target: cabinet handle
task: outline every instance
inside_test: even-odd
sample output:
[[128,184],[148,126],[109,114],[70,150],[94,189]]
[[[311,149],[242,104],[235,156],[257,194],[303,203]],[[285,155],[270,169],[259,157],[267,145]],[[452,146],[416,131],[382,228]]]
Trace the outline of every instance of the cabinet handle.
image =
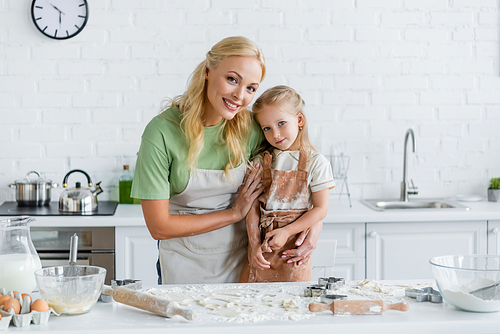
[[374,231],[373,231],[368,235],[372,238],[373,238],[377,237],[378,233]]
[[495,227],[496,228],[494,228],[490,231],[494,234],[498,234],[499,230],[499,229]]

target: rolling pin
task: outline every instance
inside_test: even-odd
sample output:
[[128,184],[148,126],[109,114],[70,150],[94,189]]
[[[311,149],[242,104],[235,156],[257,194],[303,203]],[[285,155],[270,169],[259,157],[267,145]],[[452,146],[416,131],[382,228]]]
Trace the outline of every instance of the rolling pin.
[[119,287],[113,288],[107,285],[103,285],[101,293],[107,295],[111,295],[115,301],[160,315],[166,317],[172,317],[175,315],[179,315],[189,320],[194,320],[197,316],[193,310],[181,308],[177,302],[164,298],[148,294],[123,287]]
[[402,302],[394,304],[387,304],[381,300],[334,300],[331,304],[309,303],[309,310],[312,312],[318,312],[326,310],[330,310],[335,314],[341,315],[358,314],[383,314],[384,311],[389,310],[407,311],[410,305],[406,302]]

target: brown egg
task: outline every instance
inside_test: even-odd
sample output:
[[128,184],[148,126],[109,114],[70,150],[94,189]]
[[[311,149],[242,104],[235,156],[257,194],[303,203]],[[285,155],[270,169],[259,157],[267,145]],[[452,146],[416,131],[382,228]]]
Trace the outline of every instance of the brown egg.
[[49,310],[49,307],[45,300],[41,299],[36,299],[31,305],[31,311],[44,312]]
[[26,295],[27,296],[28,296],[30,300],[30,304],[32,302],[32,298],[29,294],[25,293],[24,293],[22,294],[21,294],[23,302]]
[[21,303],[15,298],[11,298],[5,302],[4,305],[4,310],[8,312],[11,309],[13,309],[15,314],[19,314],[21,309]]
[[0,313],[0,321],[2,317]]
[[12,291],[12,292],[14,296],[15,297],[17,297],[15,296],[21,292],[18,291]]
[[4,295],[0,297],[0,306],[3,305],[4,305],[4,304],[7,300],[13,298],[8,295]]

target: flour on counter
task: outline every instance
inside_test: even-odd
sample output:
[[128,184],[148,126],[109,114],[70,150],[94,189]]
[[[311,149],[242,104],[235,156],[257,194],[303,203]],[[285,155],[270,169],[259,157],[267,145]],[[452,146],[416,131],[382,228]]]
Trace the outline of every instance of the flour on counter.
[[[267,283],[212,285],[198,285],[178,287],[161,287],[149,289],[143,292],[177,301],[181,306],[192,309],[197,312],[198,317],[196,321],[233,322],[256,322],[269,320],[298,321],[316,316],[308,310],[308,305],[312,302],[320,302],[320,297],[304,297],[304,289],[314,282],[306,283]],[[395,284],[386,284],[371,280],[347,282],[341,289],[335,290],[335,294],[346,294],[350,300],[382,300],[390,304],[405,301],[404,292],[405,288],[423,288],[431,284],[416,284],[411,286]]]
[[382,300],[385,302],[391,304],[409,300],[405,298],[405,289],[421,289],[425,287],[432,286],[432,284],[414,284],[410,285],[406,284],[396,284],[398,283],[387,284],[373,280],[366,279],[358,282],[351,282],[338,290],[338,294],[348,295],[350,299],[355,299],[359,300],[361,299]]
[[319,302],[319,298],[303,297],[305,287],[309,285],[305,283],[271,283],[265,284],[217,285],[200,285],[165,289],[161,288],[153,288],[144,292],[177,301],[182,306],[191,308],[197,312],[199,320],[209,320],[219,322],[255,322],[267,320],[300,320],[315,316],[307,309],[310,302]]

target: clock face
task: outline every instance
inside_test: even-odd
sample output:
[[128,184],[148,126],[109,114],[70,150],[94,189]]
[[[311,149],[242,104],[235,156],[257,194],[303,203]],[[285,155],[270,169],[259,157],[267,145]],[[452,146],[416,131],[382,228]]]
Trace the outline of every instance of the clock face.
[[32,0],[31,15],[34,23],[38,30],[48,37],[55,39],[67,39],[75,36],[82,31],[86,24],[88,19],[88,5],[86,0]]

